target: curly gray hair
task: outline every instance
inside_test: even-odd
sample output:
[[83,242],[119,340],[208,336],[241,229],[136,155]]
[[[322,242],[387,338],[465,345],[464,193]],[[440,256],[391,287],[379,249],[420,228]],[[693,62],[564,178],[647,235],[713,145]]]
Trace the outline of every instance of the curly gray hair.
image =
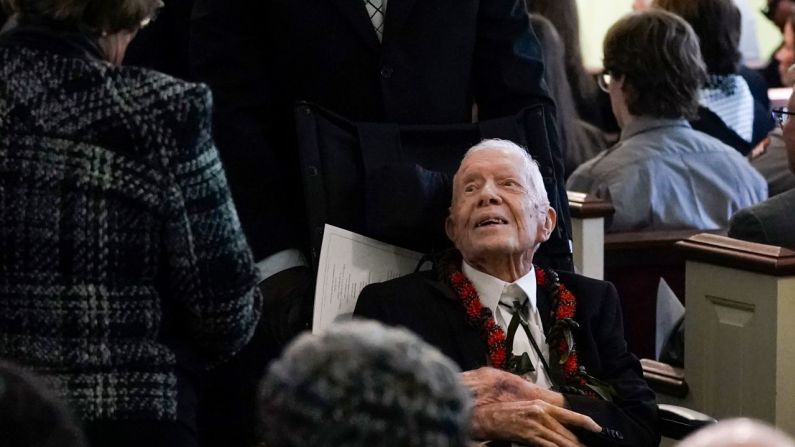
[[343,325],[336,325],[319,335],[303,334],[287,348],[281,357],[271,365],[261,385],[259,399],[262,436],[267,446],[326,446],[465,447],[469,441],[469,422],[471,403],[469,392],[458,380],[458,368],[435,348],[427,344],[405,329],[387,328],[379,323],[367,321],[354,321]]

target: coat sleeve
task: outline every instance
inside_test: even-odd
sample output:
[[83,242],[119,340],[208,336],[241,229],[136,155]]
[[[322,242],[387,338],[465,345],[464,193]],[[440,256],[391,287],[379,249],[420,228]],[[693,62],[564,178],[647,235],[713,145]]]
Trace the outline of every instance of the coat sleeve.
[[288,218],[303,211],[292,194],[268,194],[289,185],[297,185],[291,176],[297,174],[297,159],[293,160],[284,139],[291,125],[289,121],[290,109],[281,110],[283,90],[274,78],[279,70],[273,66],[273,47],[265,29],[271,2],[263,0],[196,0],[191,17],[190,62],[193,75],[212,89],[215,105],[213,125],[214,137],[223,162],[242,225],[257,261],[283,249],[295,248],[303,229]]
[[367,286],[361,291],[359,296],[353,313],[355,317],[370,319],[393,325],[397,323],[390,317],[390,313],[383,304],[387,299],[388,289],[381,283],[375,283]]
[[533,31],[524,8],[524,2],[512,0],[481,0],[479,9],[474,62],[475,95],[480,119],[490,119],[514,114],[526,106],[541,102],[555,109],[551,99],[543,79],[544,68],[540,44]]
[[179,313],[176,317],[179,331],[207,362],[214,362],[230,356],[240,350],[251,337],[260,315],[261,296],[257,287],[258,277],[251,254],[241,228],[227,185],[223,169],[211,137],[210,124],[211,97],[207,87],[196,85],[174,100],[180,102],[175,114],[177,148],[162,155],[169,160],[167,168],[172,178],[167,220],[164,232],[168,269],[167,282]]
[[572,395],[566,395],[567,404],[575,412],[588,415],[604,428],[599,434],[581,432],[577,433],[583,443],[589,446],[657,446],[660,441],[658,418],[655,396],[643,378],[640,363],[634,355],[628,352],[623,333],[623,325],[618,295],[612,284],[605,283],[600,310],[592,319],[596,324],[591,325],[593,339],[601,364],[601,373],[599,378],[609,383],[615,388],[617,395],[612,402]]
[[728,236],[732,238],[758,243],[769,244],[769,239],[765,231],[764,226],[752,209],[745,208],[739,211],[731,218],[729,225]]

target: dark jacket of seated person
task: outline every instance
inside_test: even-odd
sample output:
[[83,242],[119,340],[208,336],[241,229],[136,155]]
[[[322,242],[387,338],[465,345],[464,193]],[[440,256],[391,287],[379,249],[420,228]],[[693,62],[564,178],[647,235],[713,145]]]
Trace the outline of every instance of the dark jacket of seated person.
[[188,83],[148,70],[115,66],[97,41],[67,25],[39,17],[22,18],[19,27],[0,36],[0,272],[0,356],[21,363],[40,373],[44,381],[66,400],[84,422],[150,421],[164,424],[193,418],[182,405],[183,392],[190,388],[188,378],[200,368],[227,358],[243,347],[252,334],[259,317],[260,296],[252,257],[242,233],[211,134],[211,97],[207,86]]
[[540,170],[524,149],[503,140],[486,140],[467,151],[453,181],[453,198],[445,228],[456,249],[439,258],[434,272],[421,272],[363,288],[353,314],[410,329],[455,361],[465,372],[462,376],[476,398],[472,433],[477,438],[537,445],[536,435],[522,429],[543,413],[560,422],[546,435],[576,438],[588,446],[655,446],[659,441],[655,396],[644,381],[638,359],[627,351],[618,296],[612,284],[565,272],[558,272],[532,265],[534,253],[555,228],[556,213],[549,204]]
[[[754,206],[741,210],[732,217],[729,229],[729,236],[735,238],[771,245],[775,245],[795,249],[795,190],[788,190]],[[788,110],[779,109],[774,111],[774,115],[782,127],[782,138],[790,171],[795,172],[795,122],[788,113],[795,104],[795,97],[790,96]]]
[[698,41],[691,27],[678,16],[658,9],[650,12],[630,17],[620,21],[609,30],[604,43],[605,72],[599,85],[610,94],[612,108],[622,130],[619,143],[578,168],[567,181],[567,189],[592,194],[612,201],[616,211],[607,227],[609,231],[628,231],[682,229],[714,229],[726,227],[731,215],[739,209],[755,204],[767,197],[767,187],[765,181],[738,152],[714,138],[692,129],[687,119],[697,113],[699,90],[706,78],[706,71],[701,56]]
[[777,128],[768,134],[769,142],[764,152],[751,160],[752,166],[766,179],[768,186],[768,196],[772,197],[795,188],[795,174],[789,169],[788,156],[781,129]]
[[789,190],[754,206],[739,211],[732,217],[729,228],[728,237],[771,245],[780,246],[795,250],[795,190]]

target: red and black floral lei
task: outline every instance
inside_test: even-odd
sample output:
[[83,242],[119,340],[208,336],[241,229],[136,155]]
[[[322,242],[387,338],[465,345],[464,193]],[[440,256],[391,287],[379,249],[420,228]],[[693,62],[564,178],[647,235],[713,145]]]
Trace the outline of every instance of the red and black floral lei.
[[[587,374],[584,366],[579,364],[573,332],[580,327],[575,320],[577,301],[573,293],[561,283],[557,274],[552,270],[534,266],[538,286],[551,298],[550,315],[552,319],[552,324],[547,333],[546,341],[550,348],[549,374],[556,390],[569,393],[610,400],[614,392],[611,386]],[[490,367],[506,369],[508,354],[505,332],[496,322],[490,309],[482,305],[477,292],[473,285],[461,270],[461,256],[453,256],[443,260],[443,278],[453,289],[464,307],[469,324],[481,330],[487,344]]]

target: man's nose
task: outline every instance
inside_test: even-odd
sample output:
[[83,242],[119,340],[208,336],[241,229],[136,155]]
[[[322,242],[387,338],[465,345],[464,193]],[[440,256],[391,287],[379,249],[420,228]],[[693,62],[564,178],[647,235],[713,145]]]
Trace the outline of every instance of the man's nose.
[[496,185],[488,183],[482,188],[481,187],[479,205],[484,206],[500,204],[502,200],[497,190]]

